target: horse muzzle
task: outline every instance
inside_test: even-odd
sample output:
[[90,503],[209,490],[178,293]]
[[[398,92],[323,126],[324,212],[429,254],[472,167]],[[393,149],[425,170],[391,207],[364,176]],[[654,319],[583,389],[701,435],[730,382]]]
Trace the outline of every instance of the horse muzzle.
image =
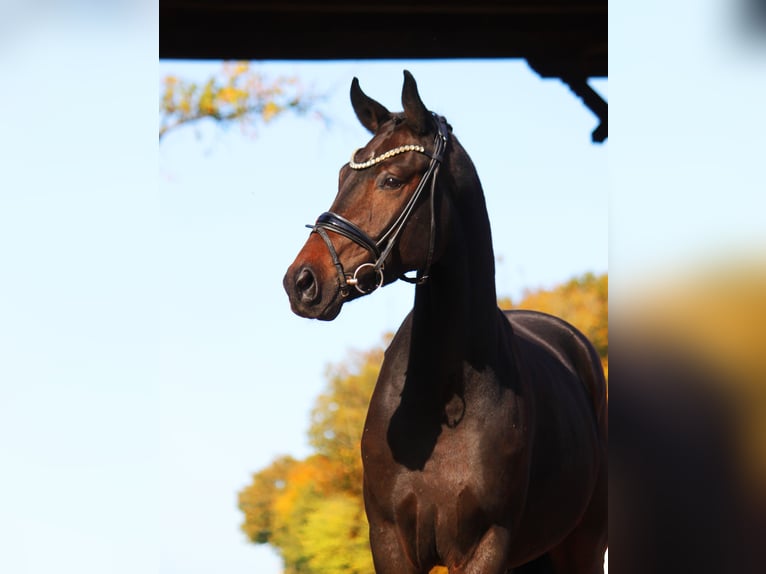
[[337,317],[344,302],[350,298],[342,291],[338,282],[336,271],[329,259],[324,243],[316,234],[312,234],[295,259],[287,270],[283,280],[283,286],[289,299],[292,311],[301,317],[312,318],[329,321]]
[[335,281],[323,281],[319,271],[309,264],[296,262],[288,270],[283,279],[283,286],[288,296],[293,313],[305,318],[314,318],[328,321],[334,319],[339,313],[342,307],[343,299],[340,294]]

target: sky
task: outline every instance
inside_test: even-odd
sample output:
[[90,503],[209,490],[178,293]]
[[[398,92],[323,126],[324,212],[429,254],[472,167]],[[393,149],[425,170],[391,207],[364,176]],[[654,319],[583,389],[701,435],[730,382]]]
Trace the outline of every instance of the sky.
[[[336,192],[337,170],[368,137],[348,104],[348,86],[355,75],[366,92],[394,111],[399,108],[403,68],[415,74],[425,105],[446,116],[477,167],[487,198],[498,265],[498,293],[518,298],[526,288],[549,287],[585,271],[610,272],[610,297],[631,291],[619,287],[675,269],[683,262],[763,247],[763,211],[753,207],[763,194],[766,82],[763,43],[742,34],[722,1],[684,1],[610,10],[610,79],[592,85],[610,101],[610,139],[601,146],[589,142],[595,118],[561,82],[540,79],[522,61],[260,63],[265,75],[293,74],[328,97],[321,109],[332,121],[285,117],[259,130],[256,138],[209,126],[172,133],[157,147],[159,78],[167,72],[192,79],[205,77],[218,66],[157,61],[157,6],[90,10],[86,1],[34,13],[18,8],[0,44],[4,104],[0,118],[0,372],[0,571],[16,574],[47,573],[277,574],[280,562],[268,548],[250,545],[239,530],[238,491],[279,453],[305,457],[309,410],[325,384],[326,366],[347,360],[353,350],[367,350],[396,328],[412,304],[412,286],[397,283],[347,306],[333,323],[306,320],[291,314],[281,278],[308,235],[304,225],[328,208]],[[687,22],[680,42],[676,22]]]

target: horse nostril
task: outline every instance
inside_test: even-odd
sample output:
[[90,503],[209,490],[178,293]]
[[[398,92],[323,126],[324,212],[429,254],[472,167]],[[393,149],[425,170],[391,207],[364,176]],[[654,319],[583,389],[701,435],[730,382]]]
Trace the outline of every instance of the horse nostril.
[[311,303],[316,300],[318,292],[318,286],[313,272],[308,268],[303,268],[299,273],[296,279],[296,284],[297,291],[304,303]]

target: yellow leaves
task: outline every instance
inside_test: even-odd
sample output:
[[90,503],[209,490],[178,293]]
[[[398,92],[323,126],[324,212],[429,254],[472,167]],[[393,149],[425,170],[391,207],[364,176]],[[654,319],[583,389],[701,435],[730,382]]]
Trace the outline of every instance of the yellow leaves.
[[175,106],[174,97],[175,87],[179,80],[175,76],[169,75],[163,79],[164,88],[161,99],[161,110],[164,109],[171,113],[175,111]]
[[365,574],[374,572],[368,540],[368,525],[361,505],[358,500],[347,495],[339,494],[320,500],[299,531],[303,544],[310,572],[317,574],[335,574],[339,573],[358,574]]
[[168,75],[162,81],[163,86],[160,101],[160,138],[168,132],[181,126],[209,119],[223,126],[238,122],[244,129],[260,122],[267,123],[289,111],[303,114],[314,106],[316,98],[303,90],[298,79],[281,77],[270,79],[263,77],[246,62],[228,62],[223,64],[221,72],[209,78],[202,85],[184,80],[174,75]]
[[252,484],[239,493],[239,508],[245,513],[245,521],[242,526],[243,530],[252,541],[258,543],[266,543],[270,541],[273,533],[274,525],[273,502],[286,487],[286,478],[294,466],[299,463],[291,457],[287,456],[278,458],[268,467],[254,475]]
[[266,122],[270,121],[282,111],[282,108],[272,101],[268,101],[264,106],[261,113],[263,120]]
[[242,527],[253,542],[270,544],[278,549],[285,565],[285,573],[328,574],[338,573],[363,574],[373,572],[369,542],[369,529],[364,512],[361,492],[362,470],[359,444],[368,403],[382,360],[382,349],[356,354],[347,363],[333,366],[328,371],[328,389],[316,400],[309,435],[315,454],[299,462],[288,457],[280,459],[253,477],[253,483],[240,493],[240,507],[245,513],[245,523]]
[[223,71],[225,76],[229,77],[234,78],[245,75],[250,69],[250,64],[246,61],[236,61],[234,62],[225,62],[223,65]]
[[236,88],[233,86],[224,86],[219,90],[218,94],[218,98],[224,103],[233,105],[247,97],[247,92],[243,90]]
[[311,415],[311,425],[309,431],[309,440],[316,451],[338,462],[345,470],[338,483],[338,487],[361,498],[362,467],[360,453],[360,441],[370,397],[376,381],[382,359],[382,349],[376,349],[371,352],[355,355],[347,365],[337,365],[328,371],[328,390],[318,397]]
[[299,498],[307,494],[319,496],[325,496],[333,490],[333,486],[340,473],[338,466],[325,457],[316,455],[295,464],[284,477],[284,486],[275,497],[272,504],[272,510],[277,522],[284,522],[295,507]]
[[[322,455],[313,455],[301,462],[285,457],[253,476],[253,483],[240,493],[239,506],[245,513],[245,523],[242,528],[253,542],[271,544],[280,551],[288,572],[332,573],[343,572],[362,574],[373,571],[368,539],[368,528],[361,499],[338,488],[338,484],[347,470],[336,461]],[[309,565],[308,570],[298,568],[298,564]]]
[[201,114],[208,115],[215,115],[217,108],[214,80],[212,79],[206,82],[199,98],[198,107]]

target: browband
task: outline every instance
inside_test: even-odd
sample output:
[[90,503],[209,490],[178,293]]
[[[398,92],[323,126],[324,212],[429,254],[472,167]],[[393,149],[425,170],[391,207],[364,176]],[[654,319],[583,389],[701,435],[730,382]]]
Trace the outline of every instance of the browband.
[[355,157],[360,148],[356,149],[352,154],[349,163],[349,168],[356,170],[360,170],[368,168],[380,162],[402,153],[412,151],[416,151],[421,153],[425,153],[425,149],[423,146],[412,144],[407,144],[388,151],[376,157],[374,156],[365,162],[357,163],[355,161]]

